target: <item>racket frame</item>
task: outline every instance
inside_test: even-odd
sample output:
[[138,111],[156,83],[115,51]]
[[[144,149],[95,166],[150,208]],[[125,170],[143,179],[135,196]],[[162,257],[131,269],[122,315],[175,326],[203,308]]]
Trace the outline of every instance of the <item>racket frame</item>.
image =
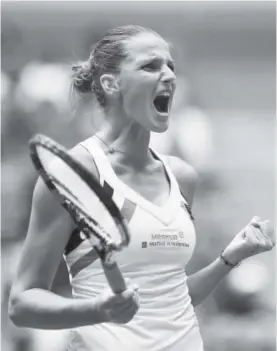
[[[88,169],[75,158],[69,154],[67,149],[47,136],[40,134],[36,134],[29,141],[30,156],[36,169],[48,188],[58,199],[61,204],[68,212],[77,226],[94,247],[101,260],[108,264],[113,264],[112,255],[112,251],[119,251],[130,244],[130,235],[127,224],[118,207],[100,184],[98,180]],[[95,193],[112,217],[120,233],[121,241],[115,243],[107,232],[88,214],[80,207],[72,202],[65,196],[61,193],[55,185],[55,182],[65,189],[66,187],[59,182],[53,175],[48,174],[43,165],[38,153],[37,147],[42,147],[64,161],[92,190]],[[96,237],[102,245],[97,245],[92,239],[92,234]]]

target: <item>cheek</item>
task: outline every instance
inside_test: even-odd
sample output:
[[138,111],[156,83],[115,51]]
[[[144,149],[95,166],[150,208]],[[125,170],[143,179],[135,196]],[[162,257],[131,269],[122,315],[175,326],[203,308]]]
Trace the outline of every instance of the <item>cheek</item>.
[[133,110],[138,108],[143,109],[148,105],[151,100],[153,96],[153,92],[155,87],[155,81],[149,77],[140,76],[138,77],[132,77],[132,79],[128,79],[125,83],[122,90],[124,105],[128,110],[132,109]]

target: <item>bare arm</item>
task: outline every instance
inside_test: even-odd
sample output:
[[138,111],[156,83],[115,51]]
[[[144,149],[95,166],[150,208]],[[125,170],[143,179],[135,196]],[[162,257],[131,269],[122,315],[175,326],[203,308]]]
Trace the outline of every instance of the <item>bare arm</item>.
[[[229,264],[233,265],[243,260],[256,254],[271,250],[275,244],[275,237],[274,230],[269,220],[262,221],[257,217],[253,217],[249,224],[239,232],[224,250],[224,260],[230,263],[226,264],[221,258],[218,258],[209,265],[197,272],[189,276],[188,275],[187,283],[193,306],[195,306],[199,304],[212,292],[222,279],[232,268]],[[175,157],[171,159],[171,166],[179,183],[181,189],[189,205],[192,206],[193,195],[195,191],[197,180],[196,172],[185,162]]]
[[45,329],[59,329],[99,323],[101,318],[96,305],[90,300],[76,300],[59,296],[49,291],[69,237],[74,227],[73,223],[66,211],[61,207],[57,201],[45,186],[40,179],[36,185],[33,196],[32,208],[29,226],[27,235],[22,252],[16,277],[12,287],[9,304],[9,315],[14,324],[25,327]]
[[217,259],[207,266],[197,272],[193,274],[188,276],[187,283],[191,300],[194,307],[202,303],[210,294],[216,287],[222,279],[232,268],[224,264],[220,258]]
[[269,251],[275,246],[275,236],[274,229],[269,220],[261,221],[259,217],[254,216],[251,220],[232,240],[223,251],[223,255],[208,266],[196,273],[188,277],[188,285],[193,304],[196,305],[202,302],[218,284],[223,277],[238,263],[245,259],[257,254]]

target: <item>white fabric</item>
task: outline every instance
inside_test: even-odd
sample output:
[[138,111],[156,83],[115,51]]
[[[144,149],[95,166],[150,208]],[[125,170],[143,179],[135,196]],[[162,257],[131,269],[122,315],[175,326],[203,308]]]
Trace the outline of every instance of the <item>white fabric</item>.
[[[114,199],[121,207],[124,199],[128,199],[137,205],[129,224],[131,235],[131,242],[128,248],[117,254],[118,263],[124,275],[139,285],[140,301],[140,308],[137,314],[128,324],[122,325],[107,323],[79,328],[71,331],[72,335],[69,351],[199,351],[204,351],[197,321],[188,291],[186,280],[185,266],[191,257],[195,246],[195,232],[193,224],[187,211],[182,205],[185,201],[181,195],[176,179],[163,158],[156,154],[163,162],[170,181],[171,192],[167,203],[161,207],[151,203],[134,191],[117,177],[104,153],[91,138],[82,143],[90,152],[102,177],[114,190]],[[74,295],[79,298],[97,296],[107,285],[99,259],[83,269],[71,279]],[[66,257],[69,268],[75,261],[77,257],[82,257],[90,248],[88,243],[84,242]]]

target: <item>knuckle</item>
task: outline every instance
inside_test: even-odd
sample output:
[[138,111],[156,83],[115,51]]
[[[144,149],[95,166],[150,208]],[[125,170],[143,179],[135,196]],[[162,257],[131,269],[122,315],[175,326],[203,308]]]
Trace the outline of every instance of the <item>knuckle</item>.
[[140,305],[139,302],[140,301],[134,301],[132,305],[133,308],[137,310],[138,310]]
[[248,237],[247,240],[247,244],[251,247],[258,245],[257,244],[256,240],[254,240],[256,239],[252,237]]
[[133,319],[134,315],[135,314],[128,314],[124,316],[123,316],[120,321],[121,324],[125,324],[129,322]]
[[257,249],[261,246],[262,246],[260,242],[256,241],[254,243],[254,248]]
[[132,318],[125,318],[127,319],[122,319],[120,322],[120,324],[126,324],[130,322]]

